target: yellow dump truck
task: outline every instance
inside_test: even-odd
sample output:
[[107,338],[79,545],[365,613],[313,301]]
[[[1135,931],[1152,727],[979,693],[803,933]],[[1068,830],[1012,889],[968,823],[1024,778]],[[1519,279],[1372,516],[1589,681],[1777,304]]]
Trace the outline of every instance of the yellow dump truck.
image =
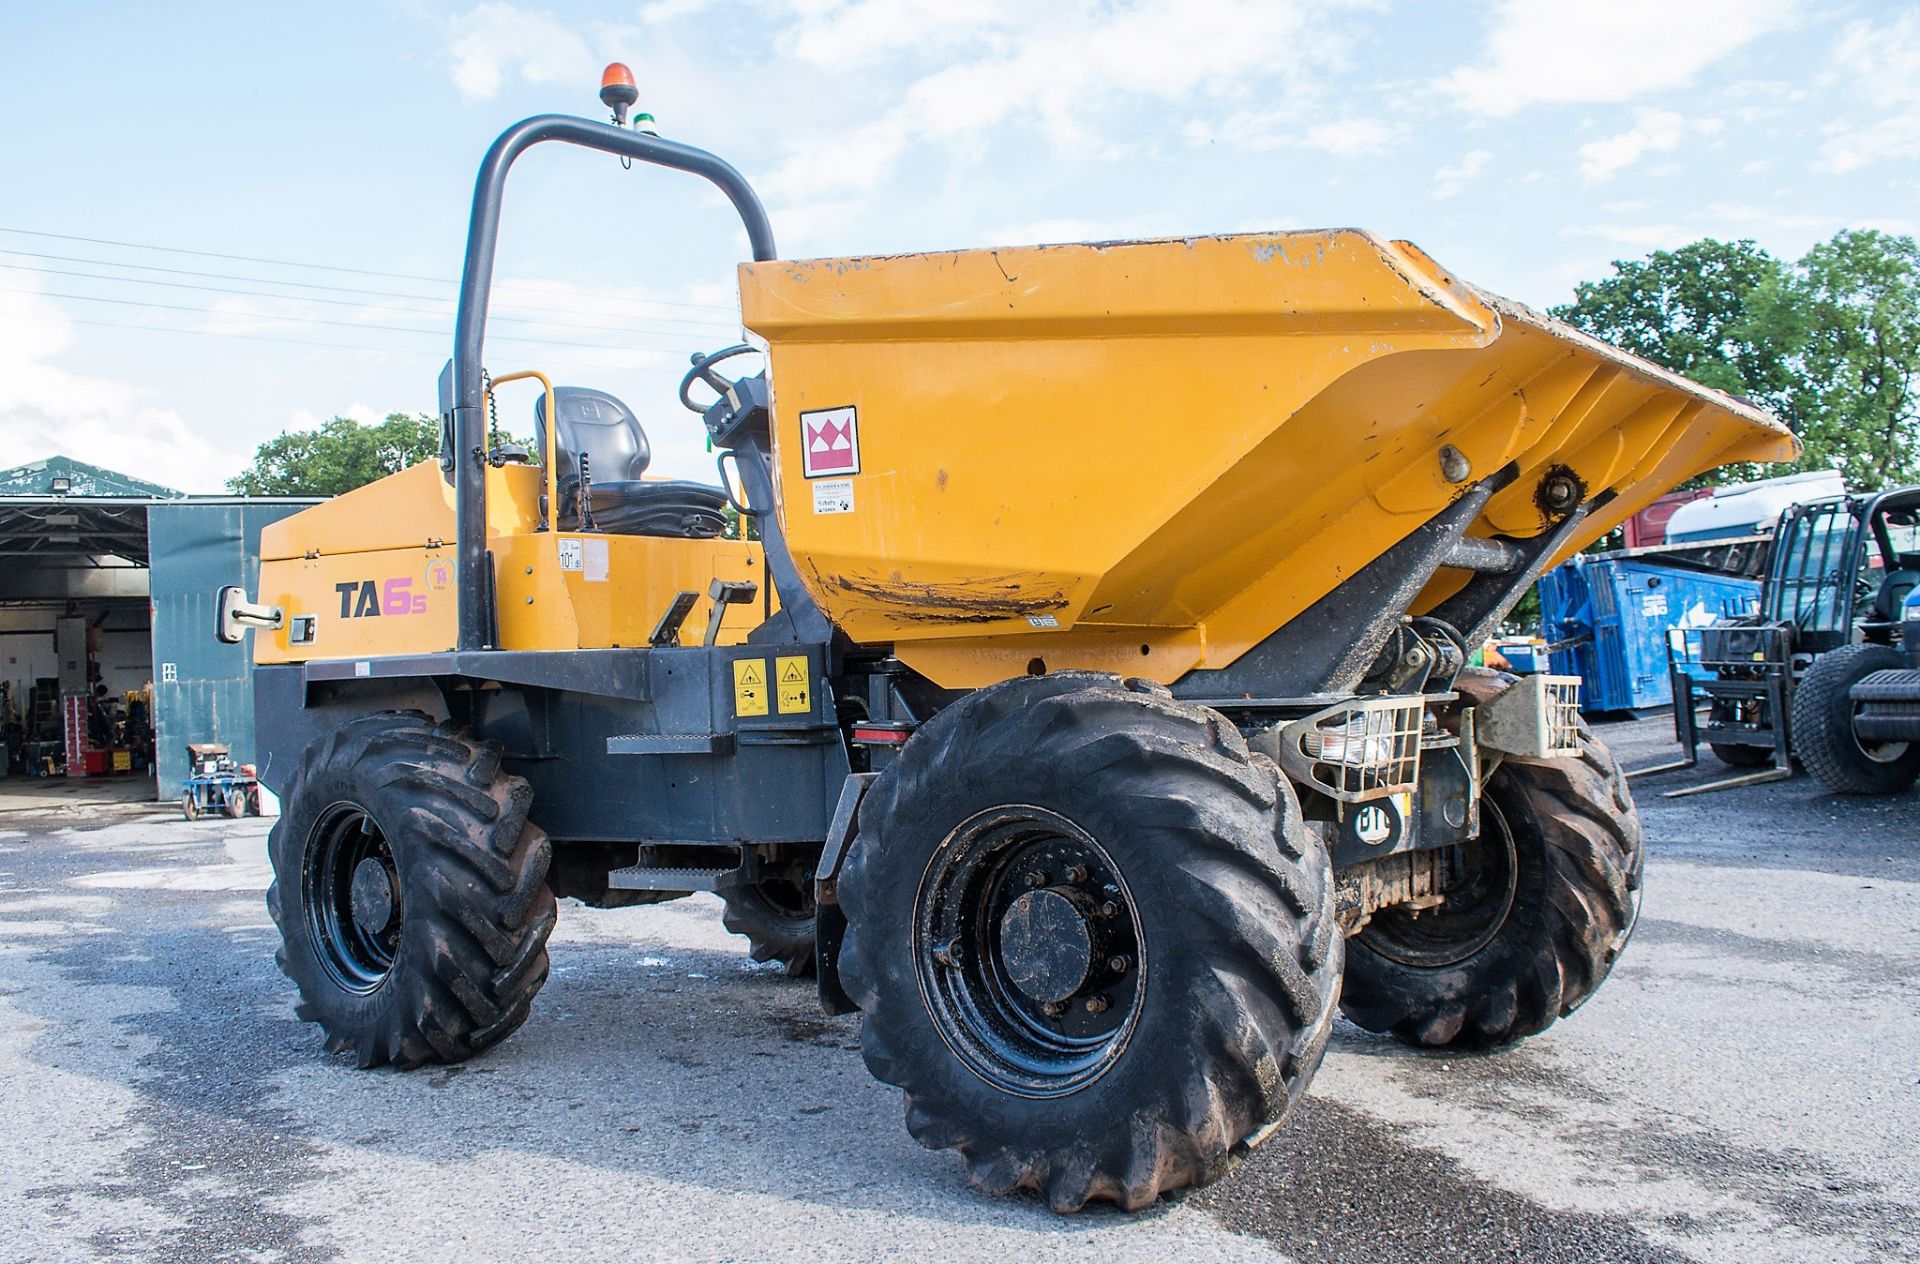
[[[1542,1030],[1590,997],[1629,938],[1639,901],[1644,839],[1618,766],[1578,718],[1576,680],[1498,676],[1465,661],[1535,577],[1684,480],[1726,462],[1790,459],[1795,440],[1772,418],[1459,281],[1413,246],[1347,230],[807,261],[781,260],[752,189],[713,155],[614,124],[543,115],[510,128],[487,154],[476,191],[454,356],[442,378],[443,456],[269,527],[257,594],[222,593],[221,636],[253,638],[261,777],[281,798],[269,899],[302,1015],[362,1066],[460,1061],[525,1022],[545,976],[558,896],[607,907],[715,891],[758,957],[815,977],[829,1012],[859,1011],[868,1067],[906,1094],[908,1127],[923,1145],[956,1150],[984,1190],[1035,1190],[1061,1211],[1104,1199],[1132,1209],[1218,1175],[1277,1127],[1316,1071],[1336,1012],[1420,1046],[1496,1046]],[[696,358],[681,391],[721,459],[714,486],[650,477],[648,439],[631,409],[606,392],[538,383],[533,450],[488,442],[488,396],[521,366],[485,364],[484,333],[501,195],[514,158],[541,142],[573,144],[709,179],[740,213],[754,256],[738,273],[748,345]]]

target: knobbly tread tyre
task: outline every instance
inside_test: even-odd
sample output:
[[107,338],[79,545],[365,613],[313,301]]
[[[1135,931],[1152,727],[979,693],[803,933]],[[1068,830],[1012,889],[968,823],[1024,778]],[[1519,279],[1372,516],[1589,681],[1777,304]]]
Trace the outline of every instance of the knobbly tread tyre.
[[1910,666],[1904,656],[1888,646],[1861,643],[1838,648],[1818,657],[1802,678],[1791,701],[1793,751],[1805,768],[1829,791],[1840,794],[1893,794],[1910,786],[1920,774],[1920,743],[1911,744],[1902,756],[1885,764],[1869,758],[1855,738],[1850,688],[1870,672]]
[[[1423,1047],[1492,1048],[1536,1034],[1577,1009],[1601,985],[1631,935],[1638,913],[1645,856],[1644,839],[1623,771],[1609,750],[1581,721],[1579,758],[1535,760],[1507,756],[1488,782],[1487,795],[1512,828],[1519,877],[1511,908],[1489,942],[1461,962],[1442,967],[1411,966],[1374,950],[1366,927],[1348,941],[1343,1011],[1356,1025]],[[1471,668],[1456,686],[1469,701],[1484,703],[1514,678]]]
[[757,885],[744,884],[727,887],[719,892],[723,902],[722,922],[726,931],[749,939],[751,959],[757,962],[779,964],[789,978],[809,977],[815,973],[815,919],[812,914],[796,916],[782,910],[769,901]]
[[[1161,685],[1077,672],[1015,679],[969,694],[924,724],[864,799],[839,888],[847,923],[839,968],[847,991],[863,1011],[862,1054],[876,1078],[904,1089],[907,1128],[923,1147],[958,1151],[975,1186],[994,1195],[1032,1189],[1063,1213],[1101,1199],[1135,1210],[1174,1190],[1215,1180],[1282,1122],[1317,1070],[1337,1011],[1344,944],[1336,923],[1332,869],[1323,844],[1306,829],[1290,784],[1218,713],[1173,699]],[[1036,1098],[1005,1091],[970,1070],[943,1040],[920,989],[915,960],[916,898],[934,856],[960,823],[983,809],[1022,803],[1056,812],[1093,836],[1112,854],[1132,893],[1148,961],[1135,1025],[1123,1050],[1098,1077],[1058,1096]]]
[[[275,878],[268,892],[268,908],[283,937],[276,961],[299,988],[298,1017],[321,1025],[329,1051],[352,1054],[363,1069],[389,1063],[404,1070],[431,1062],[459,1062],[502,1040],[522,1023],[548,972],[547,940],[555,921],[555,899],[545,883],[552,852],[547,836],[527,819],[532,791],[523,779],[500,772],[501,750],[415,712],[384,712],[350,720],[306,749],[268,841]],[[386,836],[400,878],[404,912],[392,969],[372,992],[360,995],[337,984],[321,961],[303,906],[306,851],[321,814],[342,801],[366,810]]]

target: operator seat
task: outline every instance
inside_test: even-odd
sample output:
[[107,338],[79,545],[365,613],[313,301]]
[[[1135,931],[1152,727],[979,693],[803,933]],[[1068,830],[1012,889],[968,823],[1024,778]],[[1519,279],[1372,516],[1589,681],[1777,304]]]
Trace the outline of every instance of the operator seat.
[[1894,556],[1894,566],[1887,571],[1874,598],[1873,607],[1873,621],[1890,623],[1899,620],[1902,606],[1907,596],[1916,586],[1920,586],[1920,553],[1904,553]]
[[[642,480],[650,459],[650,444],[635,414],[622,402],[605,391],[580,387],[555,387],[553,392],[557,422],[555,434],[559,507],[554,516],[556,530],[582,530],[579,492],[581,455],[586,455],[592,527],[609,533],[701,539],[718,537],[724,532],[726,496],[720,488],[687,481]],[[535,406],[535,448],[544,460],[546,449],[546,400],[542,393]]]

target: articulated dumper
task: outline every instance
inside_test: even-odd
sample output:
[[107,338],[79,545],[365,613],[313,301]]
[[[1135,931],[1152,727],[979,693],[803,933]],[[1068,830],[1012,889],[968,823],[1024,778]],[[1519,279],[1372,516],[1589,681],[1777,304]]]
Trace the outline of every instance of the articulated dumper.
[[[1796,441],[1771,417],[1458,280],[1414,246],[1350,229],[804,261],[782,260],[752,188],[711,153],[621,126],[550,114],[512,126],[486,154],[475,194],[452,360],[441,379],[443,456],[302,512],[265,531],[259,594],[222,593],[221,636],[253,635],[260,776],[280,797],[269,902],[302,1016],[363,1067],[459,1062],[526,1022],[545,977],[558,897],[613,908],[714,891],[758,957],[814,977],[828,1012],[859,1012],[868,1068],[904,1092],[907,1127],[924,1146],[956,1150],[982,1190],[1034,1190],[1062,1212],[1099,1199],[1134,1208],[1221,1175],[1280,1124],[1320,1064],[1336,1013],[1420,1047],[1488,1048],[1538,1033],[1593,995],[1627,942],[1639,903],[1645,842],[1620,768],[1578,717],[1576,679],[1496,675],[1467,660],[1536,577],[1687,479],[1725,463],[1792,459]],[[738,270],[747,345],[695,357],[680,393],[720,457],[716,485],[650,477],[648,435],[621,399],[485,361],[484,337],[503,188],[515,158],[541,143],[577,146],[705,178],[739,213],[753,257]],[[537,380],[532,450],[489,439],[490,391],[516,377]]]

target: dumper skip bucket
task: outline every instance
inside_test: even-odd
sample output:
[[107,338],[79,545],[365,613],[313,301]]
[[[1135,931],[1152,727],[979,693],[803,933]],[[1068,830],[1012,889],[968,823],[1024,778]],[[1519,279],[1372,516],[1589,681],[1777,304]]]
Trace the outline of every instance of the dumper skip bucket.
[[[1507,467],[1516,475],[1485,506],[1470,535],[1527,539],[1552,522],[1538,496],[1549,473],[1574,476],[1593,510],[1551,560],[1560,560],[1690,477],[1728,462],[1792,459],[1798,447],[1783,426],[1761,411],[1618,351],[1544,316],[1456,281],[1413,245],[1342,230],[743,265],[743,320],[769,347],[779,517],[804,582],[823,610],[857,641],[892,643],[899,658],[944,686],[979,686],[1047,661],[1172,681],[1197,668],[1223,668],[1452,503],[1474,482]],[[1468,577],[1443,569],[1410,606],[1431,608]]]

